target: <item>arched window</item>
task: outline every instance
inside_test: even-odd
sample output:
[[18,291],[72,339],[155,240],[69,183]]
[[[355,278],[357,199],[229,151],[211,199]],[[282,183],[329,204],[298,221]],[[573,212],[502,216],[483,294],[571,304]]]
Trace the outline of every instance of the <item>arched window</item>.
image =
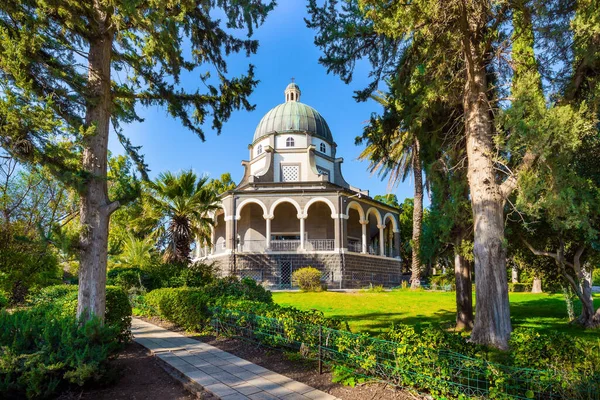
[[295,145],[294,138],[292,137],[288,137],[286,140],[286,147],[294,147]]
[[320,152],[325,153],[326,153],[326,145],[323,143],[321,143],[320,146]]
[[257,148],[257,155],[260,155],[262,153],[263,149],[262,145],[259,145]]

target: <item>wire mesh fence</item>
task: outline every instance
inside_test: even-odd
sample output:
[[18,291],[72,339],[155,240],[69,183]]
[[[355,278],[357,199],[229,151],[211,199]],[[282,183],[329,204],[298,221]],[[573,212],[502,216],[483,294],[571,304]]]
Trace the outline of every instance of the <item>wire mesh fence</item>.
[[272,347],[287,348],[300,351],[304,356],[351,371],[355,375],[384,381],[400,387],[406,387],[428,392],[436,397],[530,399],[600,399],[599,377],[583,377],[573,380],[572,375],[566,376],[555,370],[539,370],[511,367],[476,358],[469,357],[453,352],[426,347],[416,347],[341,330],[332,329],[319,325],[306,324],[285,318],[272,318],[226,309],[214,309],[211,324],[218,332],[256,342]]

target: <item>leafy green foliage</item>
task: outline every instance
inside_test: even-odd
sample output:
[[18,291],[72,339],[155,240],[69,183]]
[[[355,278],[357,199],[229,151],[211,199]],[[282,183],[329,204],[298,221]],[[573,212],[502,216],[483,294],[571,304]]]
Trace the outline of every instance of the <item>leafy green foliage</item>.
[[116,338],[120,336],[118,325],[104,324],[97,319],[79,323],[75,318],[75,312],[62,312],[61,307],[65,304],[61,300],[53,306],[34,307],[27,310],[19,310],[12,313],[0,311],[0,393],[6,398],[54,398],[56,393],[71,385],[80,387],[93,382],[99,383],[105,381],[108,369],[108,360],[122,347]]
[[292,282],[300,287],[301,291],[309,292],[322,291],[321,277],[321,273],[318,269],[311,267],[305,267],[295,270],[292,275]]
[[0,290],[0,310],[4,309],[9,303],[8,297],[4,291]]
[[[465,394],[494,398],[526,397],[532,395],[542,398],[554,392],[566,398],[584,398],[597,387],[600,380],[600,368],[595,357],[600,356],[598,350],[588,363],[583,349],[588,344],[578,339],[576,344],[565,345],[572,338],[564,334],[541,335],[532,331],[517,329],[509,352],[499,352],[469,342],[466,335],[454,333],[441,328],[427,325],[415,326],[395,325],[380,338],[374,338],[366,334],[355,334],[340,329],[340,321],[325,318],[320,312],[299,310],[259,303],[242,301],[225,303],[213,310],[213,318],[219,331],[226,334],[242,334],[268,346],[292,348],[314,358],[320,344],[325,362],[333,364],[333,380],[351,386],[372,378],[384,380],[402,386],[409,386],[441,398],[464,398]],[[565,359],[571,351],[578,351],[578,356],[569,361]],[[539,358],[539,363],[528,361],[531,353]],[[584,374],[575,373],[580,366]]]
[[[37,309],[43,309],[58,315],[75,317],[77,307],[78,285],[56,285],[44,288],[31,294],[28,299],[28,304]],[[127,294],[122,288],[114,286],[107,286],[106,291],[106,305],[105,324],[116,328],[119,334],[118,338],[123,341],[127,341],[130,337],[131,315],[132,309]]]
[[197,330],[206,324],[209,315],[208,308],[209,297],[201,288],[164,288],[151,291],[145,297],[145,301],[148,306],[154,309],[158,316],[174,323],[188,330]]
[[217,279],[207,285],[203,288],[204,292],[211,298],[222,298],[255,301],[268,304],[273,302],[271,292],[260,286],[257,282],[250,278],[246,278],[240,279],[236,277],[227,277]]
[[150,224],[150,228],[158,242],[164,244],[165,248],[163,259],[166,263],[181,263],[186,264],[190,261],[191,245],[194,239],[203,239],[210,238],[210,229],[213,220],[207,214],[216,209],[217,194],[207,186],[208,177],[199,177],[190,170],[175,175],[169,172],[161,173],[156,180],[147,182],[147,191],[144,196],[144,217]]
[[110,269],[107,274],[107,285],[118,286],[128,291],[135,288],[141,288],[151,290],[157,287],[155,277],[151,275],[146,271],[139,268],[131,267],[133,268],[121,268],[119,267]]
[[273,306],[271,293],[251,279],[247,278],[240,280],[234,276],[215,280],[203,287],[160,288],[152,291],[143,296],[134,297],[134,306],[141,315],[157,315],[189,330],[197,330],[205,326],[210,313],[207,307],[232,301],[247,301],[253,304]]
[[508,283],[509,292],[530,292],[532,288],[532,284],[530,283]]
[[0,289],[9,293],[10,301],[14,303],[19,303],[23,301],[30,289],[60,283],[61,272],[58,260],[49,244],[36,237],[22,233],[16,224],[0,224]]
[[366,382],[368,380],[367,378],[358,376],[354,371],[344,367],[340,365],[334,365],[332,368],[332,382],[340,384],[346,386],[354,387],[358,384]]

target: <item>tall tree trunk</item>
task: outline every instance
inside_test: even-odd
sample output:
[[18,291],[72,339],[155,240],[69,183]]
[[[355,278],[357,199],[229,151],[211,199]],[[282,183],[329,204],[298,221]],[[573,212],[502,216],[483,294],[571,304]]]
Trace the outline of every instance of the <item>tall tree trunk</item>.
[[588,328],[595,328],[600,326],[600,307],[596,312],[594,308],[592,290],[592,271],[588,268],[580,268],[578,259],[573,261],[577,268],[579,284],[579,288],[576,292],[582,304],[582,311],[578,321],[579,323]]
[[80,209],[81,232],[80,237],[80,262],[77,316],[86,320],[95,315],[103,319],[105,312],[107,252],[108,244],[108,227],[110,215],[118,206],[117,202],[110,203],[107,190],[107,151],[112,100],[111,90],[110,66],[113,36],[108,27],[110,23],[106,14],[101,9],[97,2],[95,8],[96,13],[93,24],[97,24],[96,29],[97,35],[90,43],[88,59],[88,88],[90,97],[86,109],[86,127],[93,131],[85,134],[83,140],[83,166],[86,182],[81,192]]
[[534,276],[531,293],[543,293],[542,285],[542,281],[540,277],[536,275],[534,275]]
[[459,243],[454,245],[454,267],[455,273],[456,295],[457,314],[456,317],[456,330],[471,330],[473,327],[473,316],[472,293],[472,285],[470,269],[470,264],[460,252],[460,248]]
[[413,168],[415,189],[414,194],[413,223],[412,246],[411,282],[411,290],[420,287],[421,271],[420,248],[423,214],[423,190],[422,173],[420,155],[420,144],[418,139],[415,136],[413,146]]
[[480,45],[471,33],[469,26],[463,42],[467,74],[463,101],[467,141],[468,175],[474,223],[474,254],[476,286],[476,307],[474,328],[471,337],[472,341],[479,344],[492,346],[507,350],[511,329],[506,268],[506,251],[504,245],[504,197],[501,187],[496,181],[497,174],[492,159],[494,152],[492,137],[492,129],[491,112],[487,95],[488,87],[484,58],[480,53]]

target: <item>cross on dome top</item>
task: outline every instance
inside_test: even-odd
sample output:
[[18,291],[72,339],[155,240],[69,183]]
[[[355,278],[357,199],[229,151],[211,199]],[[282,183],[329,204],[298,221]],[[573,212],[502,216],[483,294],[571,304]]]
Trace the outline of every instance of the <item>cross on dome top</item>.
[[286,102],[294,101],[299,102],[300,98],[301,92],[298,85],[294,82],[295,80],[296,79],[292,78],[292,83],[289,84],[286,88],[284,94],[285,92],[285,98]]

